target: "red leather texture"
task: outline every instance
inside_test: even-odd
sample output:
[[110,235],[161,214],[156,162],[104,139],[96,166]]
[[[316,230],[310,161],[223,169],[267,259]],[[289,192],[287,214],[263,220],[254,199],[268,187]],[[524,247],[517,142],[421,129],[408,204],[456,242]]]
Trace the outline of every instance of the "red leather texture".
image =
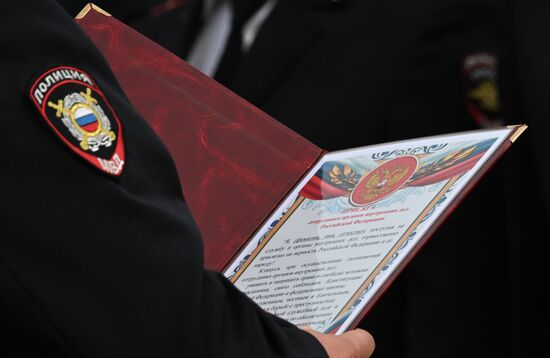
[[91,10],[85,17],[77,21],[106,58],[130,101],[156,132],[168,148],[176,164],[185,198],[202,234],[205,247],[205,264],[210,268],[221,270],[308,169],[324,152],[320,149],[172,54],[115,19]]

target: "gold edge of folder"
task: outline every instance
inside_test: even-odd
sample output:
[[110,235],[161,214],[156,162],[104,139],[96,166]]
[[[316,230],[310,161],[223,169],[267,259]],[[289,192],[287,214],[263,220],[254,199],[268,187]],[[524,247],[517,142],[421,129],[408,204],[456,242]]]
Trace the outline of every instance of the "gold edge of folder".
[[93,10],[105,16],[106,16],[110,17],[111,15],[106,11],[102,9],[96,5],[92,3],[87,3],[89,4],[85,5],[83,9],[76,15],[75,19],[78,20],[82,19],[86,16],[87,16],[90,11]]

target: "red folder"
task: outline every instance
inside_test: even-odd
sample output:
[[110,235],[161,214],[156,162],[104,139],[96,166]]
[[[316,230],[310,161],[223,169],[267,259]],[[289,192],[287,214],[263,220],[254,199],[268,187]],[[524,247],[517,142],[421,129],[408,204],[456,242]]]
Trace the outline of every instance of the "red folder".
[[94,6],[89,4],[75,19],[106,58],[129,100],[156,132],[168,148],[176,164],[185,198],[203,237],[206,266],[218,270],[222,269],[308,169],[325,152],[169,52]]

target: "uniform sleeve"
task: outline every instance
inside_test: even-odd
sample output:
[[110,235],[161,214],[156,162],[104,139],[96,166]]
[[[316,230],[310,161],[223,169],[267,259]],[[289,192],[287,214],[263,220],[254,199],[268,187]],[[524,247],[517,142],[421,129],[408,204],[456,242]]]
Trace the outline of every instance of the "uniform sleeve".
[[[203,265],[202,243],[183,198],[173,162],[163,145],[127,101],[102,57],[65,12],[51,0],[20,0],[2,5],[0,38],[3,58],[0,74],[2,81],[1,94],[0,149],[2,199],[0,203],[2,229],[0,243],[0,356],[118,357],[326,357],[325,351],[312,336],[263,311],[219,274],[206,271]],[[86,126],[88,132],[94,132],[97,125],[83,103],[73,112],[75,123],[51,124],[60,118],[51,114],[50,122],[33,104],[31,89],[37,78],[46,71],[64,65],[88,74],[106,99],[95,103],[110,119],[119,118],[121,130],[116,139],[124,142],[125,164],[119,176],[112,175],[91,164],[82,153],[95,156],[93,149],[71,150],[68,143],[77,139],[77,132]],[[52,75],[49,84],[56,84],[40,93],[54,106],[58,106],[56,93],[88,97],[76,90],[78,81],[57,83],[58,77]],[[52,130],[56,126],[73,126],[73,131]]]

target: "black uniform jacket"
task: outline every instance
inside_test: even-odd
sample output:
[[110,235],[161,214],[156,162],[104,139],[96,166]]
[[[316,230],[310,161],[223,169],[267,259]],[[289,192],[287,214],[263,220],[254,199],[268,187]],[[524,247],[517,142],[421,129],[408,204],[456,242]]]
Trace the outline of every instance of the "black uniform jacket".
[[[19,0],[3,3],[0,15],[1,89],[0,153],[2,198],[0,202],[0,357],[7,357],[246,357],[325,357],[326,353],[314,338],[291,325],[262,311],[218,274],[203,269],[201,241],[184,202],[172,160],[160,141],[128,103],[104,60],[67,13],[52,0]],[[120,176],[113,176],[92,165],[69,147],[63,138],[72,140],[71,133],[57,134],[34,105],[30,91],[35,79],[47,70],[59,66],[70,66],[87,73],[104,95],[112,110],[100,103],[110,120],[116,115],[120,121],[122,130],[116,140],[124,140],[126,163]],[[78,121],[91,118],[77,113]]]

